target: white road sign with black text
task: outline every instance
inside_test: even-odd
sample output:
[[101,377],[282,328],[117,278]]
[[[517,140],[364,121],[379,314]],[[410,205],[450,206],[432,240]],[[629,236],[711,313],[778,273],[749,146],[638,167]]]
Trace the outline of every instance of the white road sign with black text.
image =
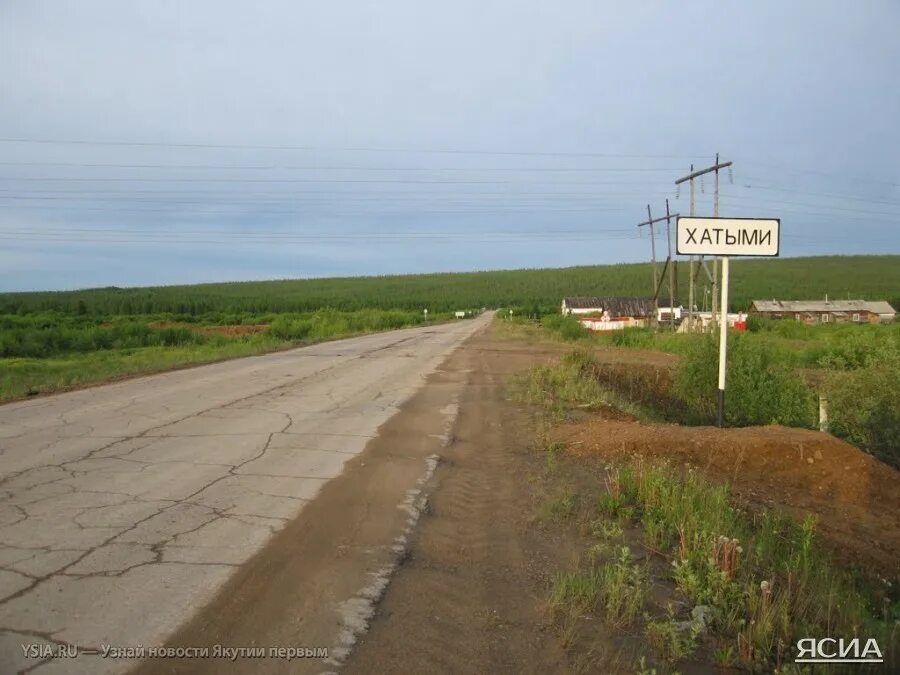
[[771,257],[779,256],[780,232],[780,219],[739,218],[678,217],[676,230],[677,254],[684,255],[744,256]]

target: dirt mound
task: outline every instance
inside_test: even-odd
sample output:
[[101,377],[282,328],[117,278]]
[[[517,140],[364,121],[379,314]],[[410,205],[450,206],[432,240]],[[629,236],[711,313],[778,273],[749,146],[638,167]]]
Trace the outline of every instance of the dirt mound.
[[196,333],[205,334],[212,334],[217,333],[229,336],[236,336],[260,333],[268,330],[269,324],[234,324],[212,325],[198,325],[181,322],[163,321],[154,321],[147,324],[150,328],[159,330],[169,328],[186,328]]
[[693,467],[712,478],[729,482],[737,496],[753,504],[776,505],[799,517],[810,511],[819,517],[819,533],[847,561],[868,563],[872,571],[893,578],[900,576],[900,530],[897,526],[897,514],[900,509],[900,473],[852,446],[824,433],[777,426],[724,429],[709,427],[687,427],[671,424],[648,424],[603,418],[562,426],[556,436],[568,444],[572,452],[612,457],[632,455],[661,458]]
[[194,328],[195,332],[208,334],[213,333],[218,333],[230,336],[235,336],[260,333],[268,330],[269,324],[236,324],[234,325],[222,325],[200,326]]

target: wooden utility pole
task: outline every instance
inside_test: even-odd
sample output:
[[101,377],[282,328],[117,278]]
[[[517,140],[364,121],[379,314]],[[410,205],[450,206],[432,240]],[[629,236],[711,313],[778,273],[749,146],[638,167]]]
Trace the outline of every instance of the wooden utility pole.
[[647,223],[649,227],[651,243],[651,256],[652,268],[653,284],[652,288],[656,291],[658,284],[658,280],[656,260],[655,241],[654,222],[652,218],[650,205],[648,203],[647,207],[648,219]]
[[675,317],[674,298],[675,294],[674,287],[675,272],[672,254],[671,237],[669,201],[667,197],[666,202],[666,222],[667,244],[667,258],[666,263],[669,273],[669,295],[670,323],[673,331],[675,327]]
[[[714,216],[718,217],[718,195],[719,189],[718,174],[719,170],[729,167],[734,163],[730,161],[721,163],[717,152],[715,165],[695,171],[692,164],[690,173],[676,180],[674,184],[679,185],[684,182],[689,182],[690,187],[691,217],[695,216],[694,209],[694,180],[706,174],[715,172],[716,176],[714,207]],[[690,262],[689,282],[689,304],[690,320],[693,325],[693,312],[696,275],[693,255]],[[702,256],[700,256],[700,266],[713,284],[713,290],[714,298],[716,293],[718,267],[717,260],[714,258],[714,273],[711,274],[706,266]],[[713,309],[713,317],[715,320],[715,309]]]
[[[713,262],[712,297],[713,300],[711,308],[711,324],[714,328],[717,320],[716,305],[715,300],[717,297],[719,273],[718,257],[714,257]],[[714,167],[715,178],[714,199],[714,211],[713,216],[718,218],[719,214],[719,155],[717,152]],[[727,314],[720,318],[727,323]]]
[[[670,214],[668,200],[666,200],[666,215],[656,219],[652,218],[650,205],[647,206],[648,214],[648,220],[638,224],[638,227],[647,226],[649,227],[652,244],[651,249],[653,265],[653,296],[654,302],[658,307],[658,298],[662,284],[668,270],[669,300],[669,307],[671,315],[671,321],[674,328],[674,310],[673,305],[674,301],[673,266],[671,243],[670,222],[672,218],[677,218],[680,214]],[[665,265],[662,271],[662,275],[657,274],[656,261],[654,224],[666,220],[667,232],[668,252]]]
[[[693,331],[695,298],[694,293],[695,288],[694,283],[696,275],[695,268],[695,259],[692,254],[689,258],[689,288],[688,329]],[[690,216],[695,217],[695,199],[694,182],[690,179]],[[692,174],[695,165],[691,164],[690,169]]]

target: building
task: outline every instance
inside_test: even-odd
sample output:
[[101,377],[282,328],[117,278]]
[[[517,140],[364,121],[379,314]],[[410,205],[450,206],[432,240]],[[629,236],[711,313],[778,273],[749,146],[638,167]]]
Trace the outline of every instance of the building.
[[574,315],[589,331],[600,331],[618,330],[630,327],[642,327],[651,325],[657,316],[655,302],[650,298],[626,297],[568,297],[563,299],[561,307],[563,315]]
[[657,321],[660,323],[669,323],[674,319],[675,323],[680,323],[685,312],[685,308],[680,305],[676,305],[675,307],[671,308],[667,306],[661,306],[657,308]]
[[[718,323],[721,317],[721,313],[714,314],[710,311],[705,311],[701,312],[697,311],[692,316],[693,324],[689,324],[687,318],[681,323],[678,330],[683,333],[688,332],[708,332],[714,330]],[[727,315],[727,326],[741,331],[746,330],[746,326],[747,314],[741,313],[733,313],[729,312]],[[716,321],[712,321],[715,317]]]
[[895,310],[887,301],[843,300],[830,300],[815,301],[795,300],[754,300],[749,309],[750,315],[760,316],[776,319],[793,319],[807,324],[828,323],[887,323],[895,320]]

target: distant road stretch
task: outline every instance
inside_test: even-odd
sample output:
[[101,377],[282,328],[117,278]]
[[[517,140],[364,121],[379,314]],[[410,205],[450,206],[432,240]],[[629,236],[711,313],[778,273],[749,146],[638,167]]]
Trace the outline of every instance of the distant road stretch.
[[[456,323],[394,331],[204,366],[0,406],[0,672],[14,672],[38,663],[24,656],[20,644],[71,644],[98,649],[103,645],[157,645],[212,597],[232,573],[301,510],[327,480],[341,473],[344,462],[361,451],[377,430],[456,346],[491,320],[486,316]],[[59,659],[42,663],[32,672],[112,672],[132,664],[78,658],[68,663]]]

